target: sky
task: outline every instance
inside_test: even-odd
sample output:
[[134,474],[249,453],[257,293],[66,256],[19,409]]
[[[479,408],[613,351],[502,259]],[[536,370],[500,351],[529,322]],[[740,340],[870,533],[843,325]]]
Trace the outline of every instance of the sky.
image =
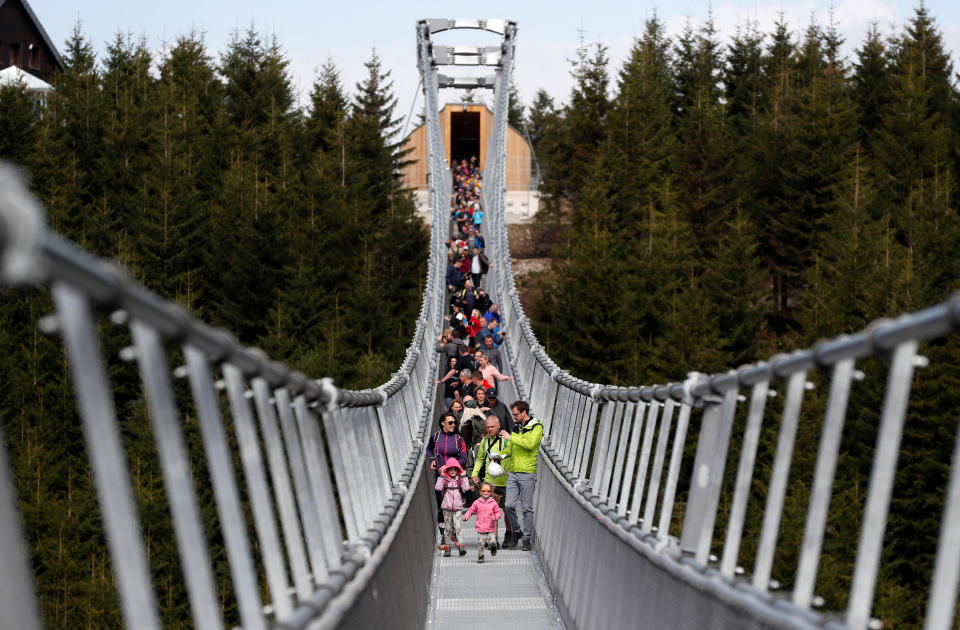
[[[571,87],[570,64],[581,38],[588,43],[599,41],[609,47],[611,76],[617,75],[635,36],[641,34],[647,20],[657,15],[672,36],[680,33],[686,23],[701,24],[711,12],[722,42],[727,42],[738,26],[756,20],[762,32],[768,32],[780,13],[794,32],[800,32],[814,20],[826,26],[832,20],[846,41],[845,52],[853,59],[853,50],[861,45],[869,24],[875,22],[882,33],[898,33],[914,13],[915,0],[792,0],[749,2],[739,0],[677,0],[664,4],[640,1],[527,0],[491,1],[473,7],[465,3],[368,0],[307,2],[247,0],[166,0],[162,2],[107,0],[79,3],[74,0],[27,0],[60,51],[77,22],[100,54],[117,32],[147,37],[149,47],[158,51],[190,30],[202,33],[215,60],[225,48],[233,33],[253,25],[258,31],[275,36],[288,57],[290,73],[305,103],[317,69],[328,59],[334,59],[348,91],[366,75],[364,64],[375,47],[394,83],[398,116],[417,115],[423,103],[418,91],[415,24],[419,18],[507,18],[518,23],[514,78],[524,104],[529,104],[538,88],[545,88],[558,102],[566,101]],[[956,68],[960,71],[960,3],[955,0],[927,0],[926,7],[938,24]],[[437,42],[491,46],[498,37],[478,30],[436,35]],[[440,100],[460,101],[458,93],[444,89]]]

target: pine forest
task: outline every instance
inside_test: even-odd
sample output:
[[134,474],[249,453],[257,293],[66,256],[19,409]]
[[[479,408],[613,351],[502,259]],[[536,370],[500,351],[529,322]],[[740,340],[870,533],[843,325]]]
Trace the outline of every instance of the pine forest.
[[[620,68],[611,68],[605,44],[584,42],[571,53],[572,91],[512,103],[510,120],[530,137],[542,179],[540,211],[530,229],[550,268],[520,279],[538,337],[556,362],[580,378],[623,386],[681,381],[689,370],[714,373],[862,328],[874,320],[942,302],[960,285],[960,96],[954,69],[934,17],[922,5],[895,34],[874,26],[857,46],[849,47],[834,28],[813,24],[796,33],[782,19],[767,33],[748,23],[723,40],[709,22],[671,37],[657,17],[647,22]],[[333,376],[340,387],[369,388],[386,380],[401,360],[420,308],[428,234],[396,172],[404,161],[391,78],[374,51],[364,81],[347,90],[333,61],[319,69],[306,106],[299,107],[281,42],[250,29],[240,31],[215,59],[198,34],[185,35],[156,55],[143,40],[119,35],[99,53],[78,27],[62,48],[65,70],[54,81],[56,90],[39,110],[21,86],[0,88],[0,157],[24,167],[54,229],[99,256],[113,258],[138,281],[312,377]],[[91,476],[59,338],[43,334],[36,323],[53,308],[47,292],[2,291],[0,307],[0,416],[15,475],[45,623],[55,628],[116,628],[122,625]],[[923,345],[931,366],[918,372],[904,436],[874,613],[889,628],[921,627],[960,406],[960,354],[956,338]],[[886,362],[876,359],[858,365],[865,378],[852,393],[817,589],[829,611],[846,605],[881,402]],[[165,627],[190,627],[191,621],[143,394],[130,367],[117,358],[109,365]],[[825,402],[818,395],[803,411],[777,558],[797,557]],[[779,423],[765,421],[750,507],[758,521]],[[209,509],[208,535],[222,585],[230,580],[210,497],[199,497]],[[130,340],[103,321],[103,342],[113,358]],[[221,586],[227,624],[238,622],[233,596]],[[747,527],[743,556],[756,547],[759,527]],[[788,590],[794,577],[774,565],[774,577]],[[199,430],[188,412],[184,420],[188,438]]]
[[[921,309],[947,299],[960,285],[960,152],[960,105],[953,65],[933,16],[921,5],[895,37],[884,35],[874,26],[848,59],[837,30],[814,24],[793,33],[783,19],[767,34],[748,24],[722,42],[710,23],[669,38],[661,21],[649,20],[621,68],[610,68],[605,44],[582,44],[572,58],[573,87],[563,104],[541,89],[526,110],[525,120],[541,172],[543,196],[533,239],[553,264],[523,281],[536,334],[554,360],[579,378],[624,386],[682,381],[688,370],[715,373],[861,329],[875,320]],[[955,338],[920,346],[931,365],[916,374],[904,435],[873,614],[889,628],[921,627],[960,408],[960,349]],[[817,588],[825,609],[842,611],[846,606],[879,421],[887,362],[875,358],[857,365],[864,375],[851,394]],[[813,379],[815,403],[803,406],[773,576],[788,594],[796,577],[782,567],[796,567],[828,388],[821,375]],[[761,439],[739,565],[752,568],[783,403],[769,403]],[[732,488],[740,451],[733,447],[727,461],[725,488]],[[723,493],[715,538],[723,535],[731,496]],[[731,444],[740,444],[746,413],[740,410]]]

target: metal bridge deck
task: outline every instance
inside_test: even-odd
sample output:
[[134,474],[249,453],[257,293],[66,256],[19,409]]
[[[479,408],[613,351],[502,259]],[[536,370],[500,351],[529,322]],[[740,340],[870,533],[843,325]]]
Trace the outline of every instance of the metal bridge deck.
[[443,557],[441,552],[436,551],[432,576],[429,611],[426,626],[427,630],[488,630],[492,628],[554,629],[563,630],[563,625],[542,571],[535,551],[525,552],[515,549],[502,550],[494,557],[487,551],[485,564],[477,563],[477,536],[470,522],[466,522],[463,533],[467,554],[461,557],[454,551],[450,558]]

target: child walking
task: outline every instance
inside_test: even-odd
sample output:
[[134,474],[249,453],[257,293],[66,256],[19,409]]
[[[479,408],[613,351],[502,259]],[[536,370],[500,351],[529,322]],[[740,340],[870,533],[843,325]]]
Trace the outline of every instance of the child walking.
[[449,457],[441,470],[435,485],[435,490],[442,493],[440,508],[443,514],[444,524],[441,542],[439,549],[443,550],[445,558],[451,556],[451,543],[457,547],[460,557],[466,554],[462,540],[462,529],[460,511],[464,508],[463,492],[469,489],[469,483],[457,458]]
[[463,520],[469,520],[474,513],[478,516],[475,528],[478,534],[479,542],[479,553],[477,563],[485,563],[484,547],[489,547],[492,556],[496,555],[498,550],[497,535],[498,521],[502,517],[502,513],[496,500],[493,495],[493,486],[488,483],[483,483],[480,488],[480,498],[475,501],[463,516]]

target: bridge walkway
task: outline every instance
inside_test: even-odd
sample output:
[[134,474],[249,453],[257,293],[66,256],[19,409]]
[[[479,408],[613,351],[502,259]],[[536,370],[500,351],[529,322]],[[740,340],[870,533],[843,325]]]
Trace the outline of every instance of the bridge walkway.
[[564,626],[549,589],[536,552],[524,552],[517,549],[500,550],[495,557],[487,553],[484,564],[477,563],[477,535],[468,522],[463,530],[466,555],[461,557],[455,551],[451,557],[445,557],[438,551],[433,564],[429,609],[425,627],[429,630],[488,630],[492,628],[520,628],[532,630],[563,630]]

